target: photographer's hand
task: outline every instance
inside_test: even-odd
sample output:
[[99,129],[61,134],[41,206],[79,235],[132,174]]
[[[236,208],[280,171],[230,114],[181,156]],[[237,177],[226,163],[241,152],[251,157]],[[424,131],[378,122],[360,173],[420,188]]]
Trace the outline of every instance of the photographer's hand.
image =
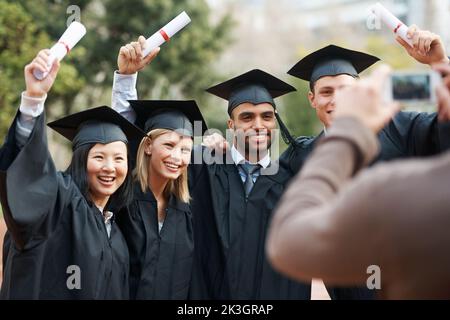
[[429,31],[419,29],[416,25],[412,25],[408,30],[407,36],[412,39],[414,47],[412,48],[402,39],[398,35],[396,38],[397,42],[398,42],[405,48],[409,55],[417,61],[421,63],[430,65],[438,63],[444,63],[449,64],[450,61],[448,57],[444,46],[440,36]]

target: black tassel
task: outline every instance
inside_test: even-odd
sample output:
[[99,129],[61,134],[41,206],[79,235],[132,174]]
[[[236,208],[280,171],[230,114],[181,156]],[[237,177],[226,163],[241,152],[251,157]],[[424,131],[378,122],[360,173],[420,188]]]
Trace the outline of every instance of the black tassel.
[[296,143],[296,142],[294,138],[290,133],[288,129],[283,122],[280,117],[277,110],[275,110],[275,115],[280,127],[281,135],[285,143],[289,145],[290,143],[293,147]]

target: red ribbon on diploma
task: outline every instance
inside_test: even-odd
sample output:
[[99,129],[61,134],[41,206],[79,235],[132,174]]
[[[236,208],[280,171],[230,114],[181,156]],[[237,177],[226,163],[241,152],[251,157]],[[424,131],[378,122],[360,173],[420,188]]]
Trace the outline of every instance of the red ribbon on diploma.
[[61,41],[57,42],[60,43],[66,48],[67,52],[68,55],[70,51],[70,48],[65,42]]
[[397,27],[394,29],[394,33],[397,33],[398,29],[404,24],[400,23],[399,23]]
[[170,38],[167,34],[162,28],[159,32],[165,40],[165,41],[169,41],[170,39]]

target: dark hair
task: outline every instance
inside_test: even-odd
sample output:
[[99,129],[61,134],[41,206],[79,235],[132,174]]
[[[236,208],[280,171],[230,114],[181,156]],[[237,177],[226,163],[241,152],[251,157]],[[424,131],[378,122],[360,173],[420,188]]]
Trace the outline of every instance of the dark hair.
[[[82,145],[73,151],[72,159],[70,164],[66,170],[65,173],[70,175],[82,194],[89,203],[93,203],[89,195],[89,187],[87,177],[87,160],[90,149],[95,146],[95,142],[90,144]],[[133,195],[133,186],[130,159],[130,154],[127,147],[127,154],[128,170],[124,182],[114,194],[110,198],[108,202],[107,207],[113,210],[119,210],[130,203]]]

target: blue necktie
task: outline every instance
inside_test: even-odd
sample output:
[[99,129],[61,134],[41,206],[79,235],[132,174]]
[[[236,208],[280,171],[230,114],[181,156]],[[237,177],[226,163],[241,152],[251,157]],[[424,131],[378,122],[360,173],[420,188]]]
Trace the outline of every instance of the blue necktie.
[[258,164],[254,165],[256,164],[245,163],[240,165],[246,175],[245,183],[244,184],[244,188],[246,196],[247,198],[250,193],[254,185],[253,179],[253,175],[259,170],[261,166]]

